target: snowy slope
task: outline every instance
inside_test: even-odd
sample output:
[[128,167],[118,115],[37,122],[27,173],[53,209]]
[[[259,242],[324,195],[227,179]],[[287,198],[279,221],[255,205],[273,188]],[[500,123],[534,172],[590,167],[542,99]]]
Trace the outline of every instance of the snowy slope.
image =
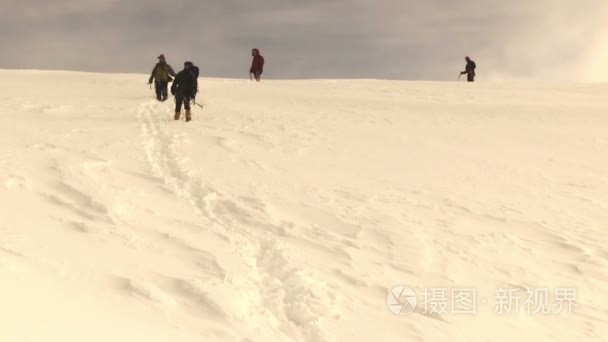
[[[608,85],[506,83],[484,84],[377,81],[268,81],[257,84],[238,80],[200,79],[206,110],[194,109],[193,122],[172,121],[172,103],[157,103],[145,84],[147,76],[25,71],[0,71],[4,84],[0,99],[0,341],[549,341],[603,341],[608,334]],[[497,314],[497,289],[552,291],[548,304],[556,304],[554,289],[576,289],[574,313],[529,314],[521,301],[520,313]],[[477,291],[477,313],[466,315],[423,309],[424,289],[466,289]],[[406,285],[418,292],[418,309],[406,316],[393,315],[387,306],[387,294],[395,285]],[[444,302],[435,295],[435,306]]]

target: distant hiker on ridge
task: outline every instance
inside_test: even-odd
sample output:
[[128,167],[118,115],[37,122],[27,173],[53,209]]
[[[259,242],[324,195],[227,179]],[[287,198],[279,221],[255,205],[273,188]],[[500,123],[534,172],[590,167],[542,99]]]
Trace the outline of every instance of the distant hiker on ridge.
[[466,74],[467,76],[467,81],[470,82],[474,82],[475,77],[476,75],[475,73],[476,65],[474,61],[472,61],[468,56],[464,58],[467,63],[464,71],[461,72],[460,75]]
[[184,63],[184,69],[177,74],[171,88],[171,92],[175,97],[176,106],[174,119],[179,120],[181,113],[181,108],[183,103],[185,110],[187,122],[191,120],[191,111],[190,102],[193,101],[198,89],[197,82],[199,68],[194,66],[192,62],[188,61]]
[[176,75],[174,71],[170,65],[166,63],[165,57],[162,53],[158,58],[159,62],[154,67],[149,80],[148,84],[151,84],[154,79],[155,83],[155,87],[157,99],[160,101],[165,101],[168,96],[168,83],[172,81],[171,76],[175,77]]
[[252,73],[258,83],[260,80],[261,74],[263,73],[264,61],[265,63],[264,58],[260,53],[259,49],[256,48],[252,50],[252,54],[253,58],[252,63],[250,70],[250,77]]

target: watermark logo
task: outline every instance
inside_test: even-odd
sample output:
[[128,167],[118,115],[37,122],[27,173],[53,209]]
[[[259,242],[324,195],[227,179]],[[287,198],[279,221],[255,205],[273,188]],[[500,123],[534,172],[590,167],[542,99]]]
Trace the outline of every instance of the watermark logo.
[[415,292],[411,289],[405,286],[401,285],[393,288],[389,291],[387,298],[387,305],[389,309],[392,313],[396,315],[403,316],[407,315],[414,311],[417,305],[417,296]]
[[[413,312],[418,304],[420,308],[420,313],[426,315],[477,315],[479,304],[477,290],[473,288],[424,288],[421,293],[420,302],[414,290],[405,286],[401,285],[393,287],[389,292],[387,298],[387,306],[394,315],[405,316]],[[493,304],[494,314],[501,316],[526,314],[530,316],[556,314],[572,314],[575,309],[579,307],[577,303],[577,290],[573,288],[556,288],[552,291],[548,288],[501,288],[494,290],[494,303],[490,303],[486,298],[481,298],[482,310],[486,311],[490,310],[489,306]]]

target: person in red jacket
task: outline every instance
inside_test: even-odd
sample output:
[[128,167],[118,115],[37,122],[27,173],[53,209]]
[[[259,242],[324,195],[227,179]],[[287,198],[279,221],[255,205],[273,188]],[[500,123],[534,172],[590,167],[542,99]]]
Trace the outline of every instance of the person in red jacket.
[[260,53],[259,49],[256,48],[252,50],[252,54],[253,58],[252,63],[250,70],[250,74],[253,74],[256,80],[257,82],[258,80],[259,83],[262,72],[263,72],[264,60],[263,56]]

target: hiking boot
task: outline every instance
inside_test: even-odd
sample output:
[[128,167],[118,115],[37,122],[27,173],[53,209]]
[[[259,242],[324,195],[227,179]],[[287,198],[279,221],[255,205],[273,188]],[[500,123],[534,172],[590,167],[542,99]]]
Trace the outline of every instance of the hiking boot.
[[192,121],[191,120],[191,111],[190,109],[186,109],[186,122]]
[[180,111],[175,111],[175,115],[174,118],[175,120],[179,120],[181,113]]

